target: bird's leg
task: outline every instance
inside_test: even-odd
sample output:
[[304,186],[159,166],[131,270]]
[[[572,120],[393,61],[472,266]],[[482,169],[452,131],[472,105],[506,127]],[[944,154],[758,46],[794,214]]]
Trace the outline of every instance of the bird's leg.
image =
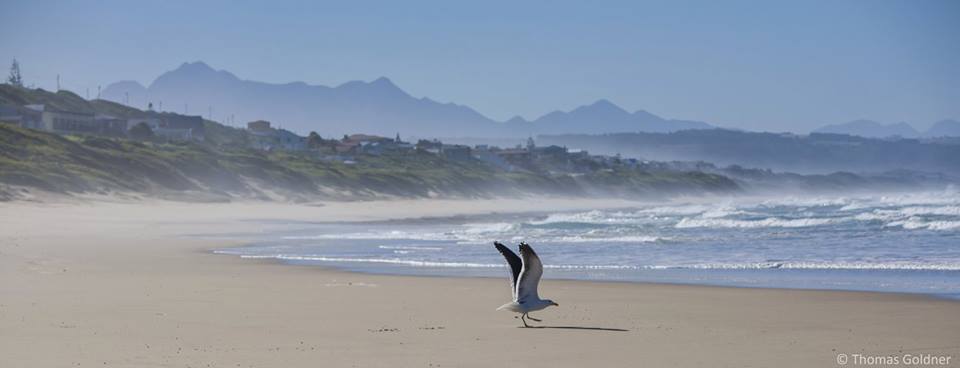
[[525,319],[525,318],[527,314],[525,313],[523,313],[520,317],[524,325],[524,327],[530,327],[527,323]]
[[534,321],[539,322],[543,322],[539,319],[537,319],[531,316],[527,315],[527,318]]

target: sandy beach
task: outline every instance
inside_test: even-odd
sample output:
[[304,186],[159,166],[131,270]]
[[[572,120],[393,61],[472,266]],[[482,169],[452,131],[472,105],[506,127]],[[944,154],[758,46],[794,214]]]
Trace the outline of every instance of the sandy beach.
[[[949,356],[947,366],[960,366],[960,302],[918,295],[853,292],[762,289],[551,280],[547,272],[540,291],[561,305],[536,314],[544,328],[521,329],[519,319],[494,309],[509,299],[507,279],[380,276],[254,261],[210,253],[211,249],[236,245],[236,240],[192,235],[262,231],[256,220],[339,221],[482,214],[532,206],[520,200],[329,202],[311,205],[249,203],[215,204],[74,202],[66,204],[0,203],[0,366],[5,367],[435,367],[439,366],[596,367],[670,366],[675,367],[815,367],[858,366],[855,356]],[[630,206],[624,201],[537,200],[536,208],[557,210]]]

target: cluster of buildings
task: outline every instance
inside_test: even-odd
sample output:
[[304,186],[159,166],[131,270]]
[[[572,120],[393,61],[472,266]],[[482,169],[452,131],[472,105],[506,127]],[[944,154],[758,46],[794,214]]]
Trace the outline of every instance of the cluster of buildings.
[[132,128],[142,123],[149,127],[155,136],[163,139],[181,141],[204,139],[203,119],[199,116],[190,116],[168,113],[146,112],[142,117],[130,118],[122,118],[103,114],[66,110],[43,104],[32,104],[23,106],[7,105],[0,105],[0,122],[17,125],[22,127],[62,134],[87,134],[122,137],[127,135]]
[[249,144],[252,148],[269,151],[278,149],[290,151],[302,151],[307,149],[307,138],[298,135],[288,130],[273,128],[270,122],[262,120],[247,123],[247,131],[249,139]]
[[397,154],[410,153],[416,151],[428,152],[456,160],[466,160],[472,158],[470,146],[444,144],[437,140],[420,140],[416,144],[403,141],[398,134],[393,138],[364,134],[345,135],[342,139],[323,139],[318,136],[314,138],[300,136],[288,130],[272,127],[270,122],[262,120],[247,123],[247,130],[251,148],[269,151],[279,150],[288,151],[306,151],[313,152],[324,158],[347,160],[352,160],[354,156],[362,154],[377,156],[387,154]]
[[566,147],[553,145],[547,146],[537,146],[532,138],[528,138],[525,145],[518,145],[512,148],[502,148],[483,145],[476,145],[473,151],[473,157],[504,170],[511,171],[525,170],[530,171],[544,171],[568,173],[584,173],[614,166],[636,166],[640,162],[634,159],[623,159],[619,156],[591,155],[586,150],[571,150]]

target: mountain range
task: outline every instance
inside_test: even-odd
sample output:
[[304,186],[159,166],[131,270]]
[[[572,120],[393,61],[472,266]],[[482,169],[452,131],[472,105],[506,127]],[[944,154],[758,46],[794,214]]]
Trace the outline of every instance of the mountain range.
[[919,131],[909,124],[904,122],[885,124],[870,120],[861,119],[845,123],[828,125],[820,128],[814,131],[816,133],[823,133],[842,134],[872,138],[887,138],[891,137],[914,138],[924,137],[931,138],[950,136],[955,137],[960,136],[960,122],[953,120],[944,120],[934,123],[930,128],[923,132]]
[[604,99],[567,111],[555,111],[531,121],[518,117],[502,122],[491,119],[467,106],[413,97],[384,76],[370,82],[352,81],[333,87],[298,82],[278,84],[244,80],[227,71],[215,70],[203,62],[183,63],[176,69],[163,74],[146,87],[134,81],[123,81],[111,84],[102,92],[102,98],[145,109],[152,102],[154,109],[199,115],[240,126],[248,121],[264,119],[284,128],[303,134],[314,130],[327,137],[359,132],[391,136],[398,133],[407,136],[460,137],[526,137],[531,135],[572,133],[593,134],[624,132],[669,132],[687,129],[709,129],[714,127],[704,122],[666,119],[642,110],[631,113]]
[[[102,98],[145,110],[152,102],[154,109],[197,115],[236,126],[243,126],[246,122],[261,119],[271,121],[274,125],[303,134],[314,130],[324,136],[336,136],[359,132],[391,136],[398,133],[404,136],[458,138],[513,138],[547,134],[602,134],[632,132],[666,133],[684,130],[717,128],[707,122],[664,118],[643,110],[630,112],[605,99],[567,111],[553,111],[533,120],[528,120],[518,116],[502,122],[487,117],[468,106],[451,103],[441,103],[426,97],[418,98],[412,96],[384,76],[371,81],[350,81],[337,86],[310,85],[302,82],[279,84],[245,80],[227,71],[215,69],[200,61],[184,64],[159,76],[148,87],[134,81],[122,81],[108,85],[102,94]],[[960,136],[960,122],[948,119],[938,122],[925,132],[919,132],[907,123],[883,124],[869,120],[857,120],[852,122],[824,126],[813,132],[843,134],[874,138],[901,137],[907,138],[926,137]]]

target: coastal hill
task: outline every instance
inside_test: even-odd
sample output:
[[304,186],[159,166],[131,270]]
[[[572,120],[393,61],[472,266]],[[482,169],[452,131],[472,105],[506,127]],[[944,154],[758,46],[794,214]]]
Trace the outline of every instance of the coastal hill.
[[[334,152],[320,152],[329,147],[292,151],[257,148],[253,143],[257,138],[247,129],[238,129],[207,120],[203,122],[204,139],[181,140],[95,135],[63,135],[0,123],[0,200],[28,198],[36,191],[67,195],[84,194],[118,194],[134,197],[155,197],[195,201],[226,201],[234,199],[284,200],[402,198],[442,197],[447,198],[467,198],[534,195],[635,197],[734,191],[741,189],[734,181],[720,174],[680,170],[648,170],[602,158],[578,156],[579,163],[552,160],[565,155],[565,150],[546,150],[548,158],[540,161],[527,160],[522,166],[499,167],[474,158],[439,154],[428,149],[408,149],[394,152],[341,154]],[[56,92],[0,85],[0,106],[39,104],[74,112],[135,119],[146,117],[179,117],[175,114],[145,111],[105,100],[88,101],[69,91]],[[320,140],[320,144],[336,144],[338,140]],[[517,153],[530,156],[529,150]]]
[[717,129],[709,130],[689,130],[670,133],[627,133],[596,135],[542,135],[538,137],[538,142],[582,149],[601,154],[619,154],[651,160],[669,161],[673,160],[692,161],[704,160],[719,165],[738,165],[809,174],[842,171],[862,173],[907,170],[960,175],[960,138],[880,139],[838,134],[813,133],[808,135],[799,135],[787,133],[764,133]]
[[641,198],[651,196],[735,191],[740,189],[734,181],[722,175],[695,171],[665,170],[652,171],[613,165],[578,175],[531,171],[506,171],[485,164],[478,160],[457,160],[422,151],[394,154],[357,156],[354,161],[321,160],[305,153],[271,152],[233,146],[186,142],[145,142],[127,139],[92,136],[64,136],[0,123],[0,201],[28,197],[33,190],[70,195],[77,194],[116,194],[132,197],[154,197],[191,201],[227,201],[235,199],[302,201],[323,199],[346,200],[384,198],[477,198],[527,196],[589,196]]
[[865,137],[881,138],[897,136],[907,138],[913,138],[921,135],[918,131],[906,122],[901,122],[887,125],[871,120],[862,119],[840,124],[827,125],[814,131],[818,133],[843,134]]
[[960,137],[960,122],[950,119],[938,121],[925,131],[921,132],[908,123],[903,122],[888,124],[884,124],[871,120],[862,119],[840,124],[834,124],[823,126],[813,132],[817,133],[841,134],[871,138],[889,138],[894,137],[911,138],[926,137],[930,138],[943,137]]
[[928,137],[960,137],[960,121],[949,119],[936,122],[924,133]]
[[495,121],[466,106],[413,97],[384,76],[369,82],[353,81],[336,86],[309,85],[301,82],[275,84],[241,79],[228,71],[216,70],[201,61],[183,64],[174,70],[162,74],[146,87],[135,81],[123,81],[107,85],[101,98],[145,109],[151,102],[157,109],[204,116],[219,121],[233,120],[236,124],[259,119],[268,119],[302,135],[314,130],[323,135],[340,135],[355,131],[391,136],[397,133],[439,137],[526,137],[536,134],[561,133],[585,133],[594,134],[630,131],[668,132],[677,130],[710,128],[709,123],[666,119],[644,111],[628,112],[604,99],[566,112],[560,111],[552,112],[532,121],[517,117],[504,122]]

